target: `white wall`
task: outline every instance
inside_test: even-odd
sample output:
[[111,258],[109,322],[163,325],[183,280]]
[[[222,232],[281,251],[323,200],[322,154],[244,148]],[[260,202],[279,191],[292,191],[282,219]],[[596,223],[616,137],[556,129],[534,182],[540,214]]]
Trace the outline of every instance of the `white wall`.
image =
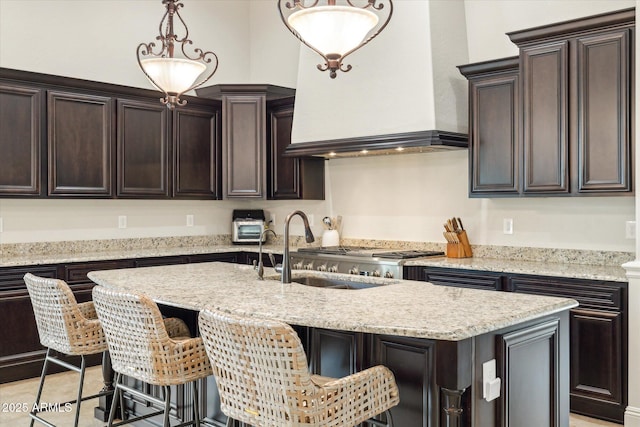
[[[106,238],[228,232],[232,208],[255,207],[275,213],[278,231],[287,212],[300,207],[317,218],[329,214],[343,214],[344,237],[442,242],[442,221],[452,215],[460,216],[469,230],[471,243],[635,251],[634,241],[624,239],[624,222],[635,218],[634,198],[467,199],[467,160],[466,151],[404,155],[380,158],[331,160],[327,164],[327,202],[278,202],[73,200],[69,201],[0,199],[0,213],[5,231],[0,234],[0,243],[28,241]],[[40,0],[0,0],[0,66],[150,88],[134,61],[136,44],[153,40],[162,11],[160,0],[58,1]],[[297,80],[331,84],[366,79],[374,83],[386,73],[398,79],[416,79],[411,66],[364,67],[356,52],[349,58],[355,69],[331,82],[327,74],[314,70],[319,58],[307,48],[302,48],[298,59],[298,43],[281,25],[274,1],[202,0],[185,2],[183,13],[196,45],[216,51],[222,63],[212,83],[253,82],[295,86]],[[600,1],[540,0],[518,1],[466,0],[465,5],[469,63],[518,54],[503,33],[545,23],[584,16],[636,5],[634,1]],[[364,49],[384,57],[384,33]],[[393,25],[401,28],[402,5],[418,3],[414,0],[398,0]],[[390,95],[385,88],[361,91],[357,96],[378,98]],[[504,216],[514,220],[514,234],[510,236],[500,233]],[[397,118],[387,114],[371,116],[370,120],[395,125]],[[130,228],[125,231],[117,229],[117,215],[128,215]],[[334,120],[321,123],[327,128],[350,120],[350,114],[343,114]],[[195,214],[196,227],[185,227],[185,214]],[[344,100],[338,92],[332,100],[339,104]],[[318,102],[327,94],[317,93]],[[292,231],[300,235],[296,224]]]

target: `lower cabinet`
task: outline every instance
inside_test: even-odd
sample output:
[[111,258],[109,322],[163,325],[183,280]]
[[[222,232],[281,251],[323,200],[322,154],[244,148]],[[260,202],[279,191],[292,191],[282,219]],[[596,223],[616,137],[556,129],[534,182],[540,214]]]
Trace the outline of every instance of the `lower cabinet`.
[[628,331],[627,306],[627,283],[501,273],[447,268],[421,267],[405,267],[405,278],[427,281],[440,285],[499,290],[541,295],[573,298],[581,304],[570,312],[570,407],[572,412],[596,418],[622,423],[627,402],[628,359],[627,354]]

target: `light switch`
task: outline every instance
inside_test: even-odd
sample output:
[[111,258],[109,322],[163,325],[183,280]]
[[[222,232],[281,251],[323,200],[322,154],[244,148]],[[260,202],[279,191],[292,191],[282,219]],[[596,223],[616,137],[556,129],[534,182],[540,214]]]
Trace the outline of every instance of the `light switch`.
[[482,364],[483,373],[483,397],[487,402],[494,400],[500,396],[501,386],[501,379],[496,377],[496,361],[497,360],[493,359],[489,361]]

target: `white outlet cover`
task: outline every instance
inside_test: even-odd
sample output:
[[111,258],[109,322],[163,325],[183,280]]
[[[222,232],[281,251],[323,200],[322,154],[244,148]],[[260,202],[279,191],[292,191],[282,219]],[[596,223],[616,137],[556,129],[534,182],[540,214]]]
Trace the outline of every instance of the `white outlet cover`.
[[3,232],[3,219],[4,218],[0,217],[0,233]]
[[127,217],[123,215],[119,216],[118,217],[118,228],[125,229],[123,228],[127,228]]
[[625,226],[625,238],[628,239],[635,239],[636,237],[636,221],[626,221]]
[[186,226],[190,227],[194,226],[194,215],[192,214],[187,214],[186,217]]
[[511,218],[504,218],[503,221],[503,233],[506,234],[513,234],[513,219]]

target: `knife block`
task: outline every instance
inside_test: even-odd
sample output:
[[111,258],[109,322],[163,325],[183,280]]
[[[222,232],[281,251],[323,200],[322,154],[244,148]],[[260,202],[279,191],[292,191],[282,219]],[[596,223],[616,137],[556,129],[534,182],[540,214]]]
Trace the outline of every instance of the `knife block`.
[[468,238],[466,231],[463,230],[455,233],[455,242],[451,242],[447,243],[446,257],[450,258],[465,258],[472,257],[472,250]]

